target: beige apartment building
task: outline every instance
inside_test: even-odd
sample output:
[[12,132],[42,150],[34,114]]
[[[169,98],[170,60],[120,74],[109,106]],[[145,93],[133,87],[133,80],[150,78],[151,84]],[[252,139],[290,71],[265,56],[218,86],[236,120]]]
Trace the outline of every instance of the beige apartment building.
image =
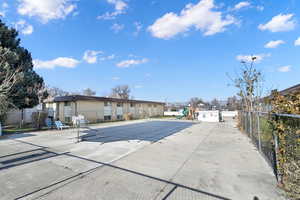
[[57,97],[52,100],[45,103],[46,108],[50,111],[55,119],[59,119],[63,122],[71,122],[73,116],[83,115],[86,119],[92,123],[95,123],[104,121],[108,121],[123,120],[126,115],[131,115],[133,119],[139,119],[157,116],[163,116],[164,110],[164,103],[159,102],[136,100],[131,100],[112,98],[91,96],[75,95],[67,96]]

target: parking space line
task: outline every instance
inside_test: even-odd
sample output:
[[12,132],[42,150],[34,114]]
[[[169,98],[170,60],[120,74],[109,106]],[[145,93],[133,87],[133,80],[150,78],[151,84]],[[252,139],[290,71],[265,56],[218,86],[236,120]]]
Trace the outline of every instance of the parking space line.
[[167,195],[163,197],[162,200],[166,200],[176,189],[178,186],[176,185],[166,194]]

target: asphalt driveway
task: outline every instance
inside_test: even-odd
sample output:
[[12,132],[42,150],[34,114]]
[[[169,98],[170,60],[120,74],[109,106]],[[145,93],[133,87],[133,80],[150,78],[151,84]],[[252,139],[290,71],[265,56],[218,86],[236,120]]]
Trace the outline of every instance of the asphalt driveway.
[[252,145],[249,140],[234,127],[234,122],[230,121],[225,123],[195,123],[186,121],[166,120],[144,121],[125,122],[101,126],[96,126],[81,130],[82,142],[77,143],[77,130],[38,132],[19,135],[0,140],[0,199],[95,199],[99,200],[170,199],[253,199],[254,195],[262,199],[284,199],[276,186],[276,181],[272,171]]

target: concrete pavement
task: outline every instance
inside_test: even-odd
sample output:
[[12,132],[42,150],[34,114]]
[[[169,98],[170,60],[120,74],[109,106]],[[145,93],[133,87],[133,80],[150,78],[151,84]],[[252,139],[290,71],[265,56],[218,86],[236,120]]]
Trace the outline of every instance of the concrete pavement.
[[184,121],[164,120],[157,120],[153,121],[141,121],[112,124],[106,127],[100,126],[95,126],[90,130],[83,131],[84,141],[76,144],[76,130],[53,131],[25,134],[21,137],[0,140],[0,193],[0,199],[88,199],[107,200],[116,199],[120,200],[145,199],[243,199],[252,200],[255,195],[262,200],[277,200],[284,199],[276,186],[276,180],[269,167],[247,137],[234,128],[235,124],[231,121],[224,123],[193,123]]

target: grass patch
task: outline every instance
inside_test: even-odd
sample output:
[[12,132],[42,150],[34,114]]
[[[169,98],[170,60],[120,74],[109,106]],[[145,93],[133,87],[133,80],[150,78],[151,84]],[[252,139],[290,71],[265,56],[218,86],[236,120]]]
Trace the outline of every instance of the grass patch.
[[40,129],[29,127],[19,128],[15,127],[11,127],[9,128],[5,128],[1,131],[3,131],[3,134],[12,134],[21,133],[32,132],[44,130],[46,130],[49,128],[45,127]]

